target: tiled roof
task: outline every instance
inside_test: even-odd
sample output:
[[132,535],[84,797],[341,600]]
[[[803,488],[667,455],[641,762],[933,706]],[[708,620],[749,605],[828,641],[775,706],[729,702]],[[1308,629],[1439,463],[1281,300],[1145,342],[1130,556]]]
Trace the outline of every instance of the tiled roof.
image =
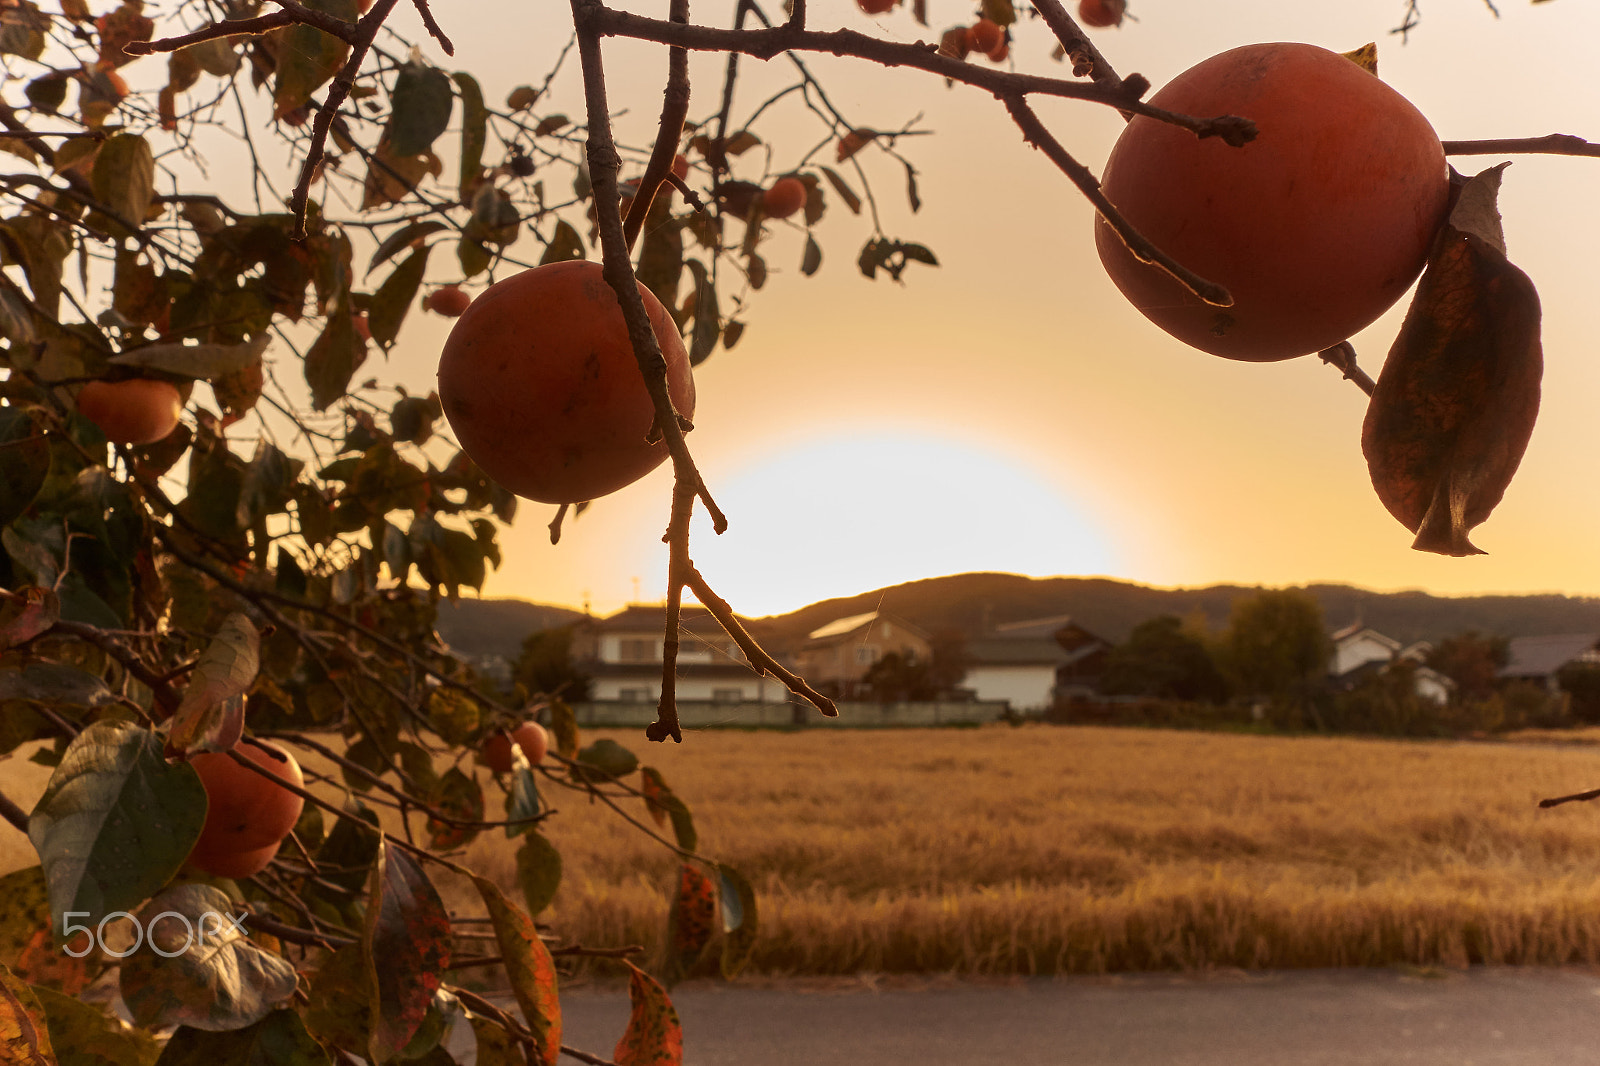
[[1600,642],[1600,634],[1587,633],[1513,638],[1509,641],[1510,661],[1500,672],[1501,677],[1548,677],[1556,673],[1561,667],[1595,649]]

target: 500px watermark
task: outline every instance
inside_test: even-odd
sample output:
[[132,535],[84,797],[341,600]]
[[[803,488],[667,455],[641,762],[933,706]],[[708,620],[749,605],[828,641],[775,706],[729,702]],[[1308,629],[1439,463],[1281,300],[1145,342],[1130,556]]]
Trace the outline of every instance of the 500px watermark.
[[[148,943],[152,952],[171,959],[207,943],[208,938],[218,946],[245,936],[242,925],[247,915],[234,915],[208,911],[201,914],[196,922],[184,914],[170,910],[156,914],[148,920],[149,930]],[[95,927],[73,922],[76,917],[90,917],[92,912],[63,912],[62,937],[67,940],[79,933],[88,933],[91,941],[79,951],[63,944],[62,950],[73,957],[82,958],[96,949],[114,958],[124,958],[136,952],[147,940],[145,923],[126,910],[106,914]],[[133,931],[132,943],[121,950],[114,950],[106,941],[106,927],[116,920],[126,918]],[[185,933],[180,938],[173,927],[172,922],[181,922]],[[156,935],[157,923],[164,923],[161,936]]]

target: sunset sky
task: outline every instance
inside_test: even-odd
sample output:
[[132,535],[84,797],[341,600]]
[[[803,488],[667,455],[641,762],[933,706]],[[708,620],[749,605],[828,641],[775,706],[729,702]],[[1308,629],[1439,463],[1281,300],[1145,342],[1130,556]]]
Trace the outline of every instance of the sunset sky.
[[[1039,576],[1101,574],[1161,585],[1339,582],[1445,593],[1547,591],[1600,595],[1600,499],[1592,467],[1600,440],[1600,367],[1592,322],[1600,272],[1593,249],[1600,236],[1600,159],[1520,156],[1506,174],[1501,201],[1510,258],[1532,277],[1543,298],[1546,365],[1542,416],[1519,474],[1495,515],[1473,535],[1488,556],[1454,560],[1418,553],[1372,492],[1358,444],[1366,397],[1312,357],[1263,366],[1230,362],[1186,348],[1149,324],[1111,286],[1093,250],[1090,207],[1043,157],[1026,146],[996,100],[920,73],[809,57],[833,99],[858,125],[891,130],[913,119],[936,135],[901,142],[919,170],[923,210],[910,213],[900,164],[872,149],[863,153],[887,234],[932,247],[943,265],[908,270],[905,285],[860,277],[853,260],[871,225],[835,201],[816,232],[826,257],[817,277],[799,275],[803,233],[784,226],[761,247],[774,273],[746,316],[748,331],[734,352],[719,352],[696,373],[700,401],[690,444],[732,527],[720,538],[697,526],[691,550],[708,580],[744,614],[760,615],[896,582],[970,570],[1003,570]],[[1383,78],[1412,100],[1446,140],[1570,133],[1600,140],[1600,96],[1591,51],[1600,34],[1600,6],[1580,0],[1499,0],[1499,20],[1478,0],[1433,0],[1407,45],[1386,32],[1402,20],[1403,0],[1342,0],[1338,4],[1264,0],[1137,0],[1130,23],[1095,37],[1119,73],[1143,72],[1157,86],[1207,56],[1243,43],[1293,39],[1344,51],[1376,39]],[[552,509],[530,503],[503,537],[507,559],[484,594],[610,609],[663,596],[669,473],[666,469],[596,504],[552,547],[544,530]],[[567,36],[565,5],[484,0],[464,26],[460,7],[439,9],[458,45],[455,60],[427,52],[435,62],[478,72],[491,99],[542,76]],[[665,50],[608,41],[613,109],[628,109],[622,133],[643,143],[660,106]],[[905,7],[873,20],[847,0],[812,0],[812,27],[848,26],[900,41],[927,39],[974,16],[971,4],[930,0],[930,29],[918,27]],[[1038,109],[1070,151],[1098,173],[1122,124],[1118,114],[1097,105],[1041,100]],[[813,119],[786,100],[763,125],[775,172],[788,169],[823,136]],[[390,360],[400,379],[426,388],[445,326],[413,322]],[[1043,24],[1021,24],[1011,53],[1017,70],[1062,75]],[[785,64],[746,61],[736,119],[789,80]],[[1354,340],[1364,368],[1377,375],[1405,302]],[[714,109],[722,65],[703,56],[695,63],[691,119]],[[563,71],[547,110],[581,114],[575,63]],[[725,25],[730,4],[698,4],[695,20]],[[1467,156],[1454,162],[1469,174],[1501,160]]]

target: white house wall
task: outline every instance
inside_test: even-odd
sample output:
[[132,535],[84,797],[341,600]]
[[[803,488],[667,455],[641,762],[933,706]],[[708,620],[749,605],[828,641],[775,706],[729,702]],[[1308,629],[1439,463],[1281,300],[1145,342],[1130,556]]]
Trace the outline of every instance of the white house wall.
[[[783,702],[788,698],[787,688],[769,678],[758,677],[752,674],[749,678],[679,678],[676,685],[677,698],[684,700],[715,702]],[[600,677],[591,681],[591,699],[602,702],[630,700],[654,705],[660,699],[660,682],[658,678],[617,679]]]
[[1051,704],[1055,680],[1055,667],[1051,665],[980,666],[969,668],[962,683],[963,687],[971,689],[980,700],[1006,700],[1017,711],[1045,708]]

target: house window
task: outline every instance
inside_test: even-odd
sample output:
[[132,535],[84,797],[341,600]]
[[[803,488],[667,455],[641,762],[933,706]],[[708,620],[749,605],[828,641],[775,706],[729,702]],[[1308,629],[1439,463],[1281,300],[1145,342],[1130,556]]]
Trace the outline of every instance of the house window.
[[713,688],[712,693],[712,701],[716,703],[733,703],[742,702],[744,695],[743,690],[739,688]]
[[875,647],[862,645],[855,648],[855,660],[858,665],[865,665],[869,666],[876,662],[878,657],[878,649]]
[[641,639],[625,638],[620,641],[620,661],[627,662],[647,662],[656,660],[656,642],[652,639]]
[[620,688],[618,695],[619,700],[623,702],[648,702],[650,698],[650,688]]

